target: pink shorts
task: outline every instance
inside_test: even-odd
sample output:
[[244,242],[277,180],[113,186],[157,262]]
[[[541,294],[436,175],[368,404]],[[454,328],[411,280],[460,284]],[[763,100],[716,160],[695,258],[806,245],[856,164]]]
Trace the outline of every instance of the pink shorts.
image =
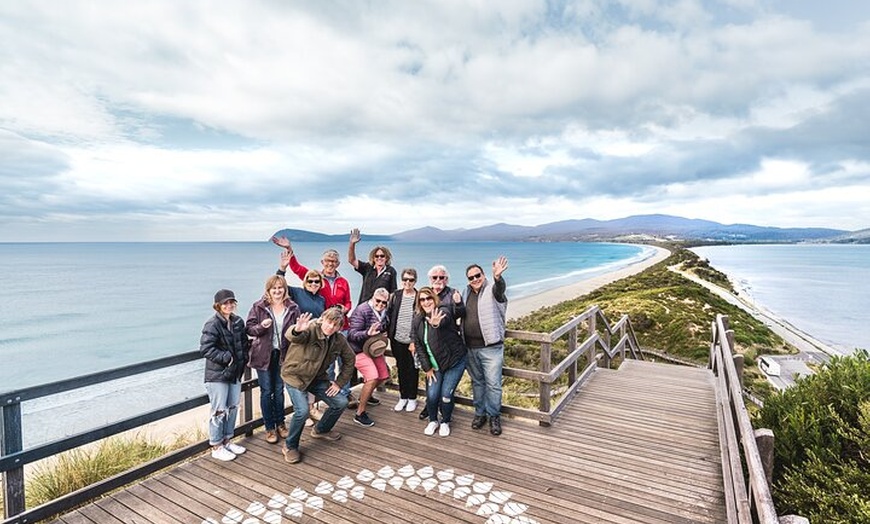
[[389,372],[384,355],[372,359],[369,355],[362,353],[356,354],[355,367],[363,376],[365,382],[376,380],[384,380],[389,378]]

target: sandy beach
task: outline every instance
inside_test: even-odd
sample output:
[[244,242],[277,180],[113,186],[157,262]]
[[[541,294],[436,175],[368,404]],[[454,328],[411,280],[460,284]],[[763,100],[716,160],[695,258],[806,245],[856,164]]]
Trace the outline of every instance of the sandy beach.
[[[636,274],[665,259],[671,253],[666,248],[654,247],[655,253],[650,257],[614,271],[588,279],[578,281],[572,284],[533,295],[509,301],[507,313],[509,318],[517,318],[528,314],[542,307],[552,305],[584,295],[602,286],[623,278]],[[179,436],[187,436],[198,435],[204,439],[208,414],[208,406],[201,407],[176,415],[131,432],[144,434],[150,437],[168,442],[175,440]],[[259,417],[259,403],[255,389],[254,408],[254,416]],[[509,271],[506,277],[510,286]]]

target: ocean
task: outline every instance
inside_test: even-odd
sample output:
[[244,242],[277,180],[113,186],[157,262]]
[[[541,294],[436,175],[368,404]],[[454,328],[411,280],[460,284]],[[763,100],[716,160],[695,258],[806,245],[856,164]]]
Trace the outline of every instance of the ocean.
[[847,353],[857,348],[870,349],[870,332],[866,328],[870,306],[870,295],[867,284],[870,280],[870,245],[808,244],[790,244],[786,245],[745,245],[700,247],[691,249],[730,277],[738,290],[775,315],[815,338]]
[[[211,308],[214,292],[222,287],[234,290],[239,301],[239,314],[245,317],[252,303],[262,296],[264,281],[277,270],[280,249],[268,242],[232,242],[224,243],[32,243],[0,244],[0,288],[5,292],[0,311],[4,326],[0,334],[0,391],[9,391],[198,349],[201,326],[213,313]],[[427,269],[438,262],[448,267],[453,287],[465,287],[465,267],[471,263],[479,263],[490,274],[491,262],[500,255],[508,257],[509,267],[505,274],[509,298],[528,296],[603,274],[654,255],[652,248],[621,244],[587,243],[563,243],[482,242],[476,243],[386,243],[392,252],[394,268],[415,267],[424,283]],[[71,434],[202,394],[202,360],[176,367],[23,403],[26,448],[62,434]],[[344,262],[338,269],[349,281],[355,299],[362,279],[346,262],[346,243],[297,243],[293,248],[302,263],[319,270],[322,250],[335,247]],[[357,247],[357,255],[364,260],[374,243],[362,241]]]

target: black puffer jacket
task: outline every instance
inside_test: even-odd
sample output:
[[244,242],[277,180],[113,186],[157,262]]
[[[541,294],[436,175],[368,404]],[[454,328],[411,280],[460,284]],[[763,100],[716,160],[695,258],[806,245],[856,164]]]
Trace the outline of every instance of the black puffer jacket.
[[412,337],[416,348],[415,355],[423,371],[427,371],[433,367],[429,359],[427,348],[424,342],[428,342],[428,348],[432,353],[438,365],[439,370],[445,370],[454,366],[467,352],[466,346],[457,332],[455,321],[450,306],[442,306],[438,307],[445,315],[437,328],[429,326],[424,314],[417,314],[414,318],[412,326]]
[[204,382],[223,382],[234,383],[241,379],[247,363],[250,343],[245,330],[245,321],[233,313],[228,321],[217,312],[203,326],[200,344],[200,353],[206,360]]

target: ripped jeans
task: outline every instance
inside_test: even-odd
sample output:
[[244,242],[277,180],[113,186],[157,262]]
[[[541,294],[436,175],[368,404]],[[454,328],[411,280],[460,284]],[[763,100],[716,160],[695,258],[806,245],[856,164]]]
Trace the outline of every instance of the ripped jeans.
[[447,423],[451,422],[454,405],[453,399],[456,387],[460,381],[465,370],[468,355],[464,355],[452,368],[435,371],[435,381],[427,383],[426,404],[430,422],[435,422],[439,421],[438,414],[440,405],[440,423]]
[[233,383],[221,382],[206,382],[205,387],[210,401],[209,436],[209,442],[213,447],[233,438],[237,418],[241,389],[241,380]]

